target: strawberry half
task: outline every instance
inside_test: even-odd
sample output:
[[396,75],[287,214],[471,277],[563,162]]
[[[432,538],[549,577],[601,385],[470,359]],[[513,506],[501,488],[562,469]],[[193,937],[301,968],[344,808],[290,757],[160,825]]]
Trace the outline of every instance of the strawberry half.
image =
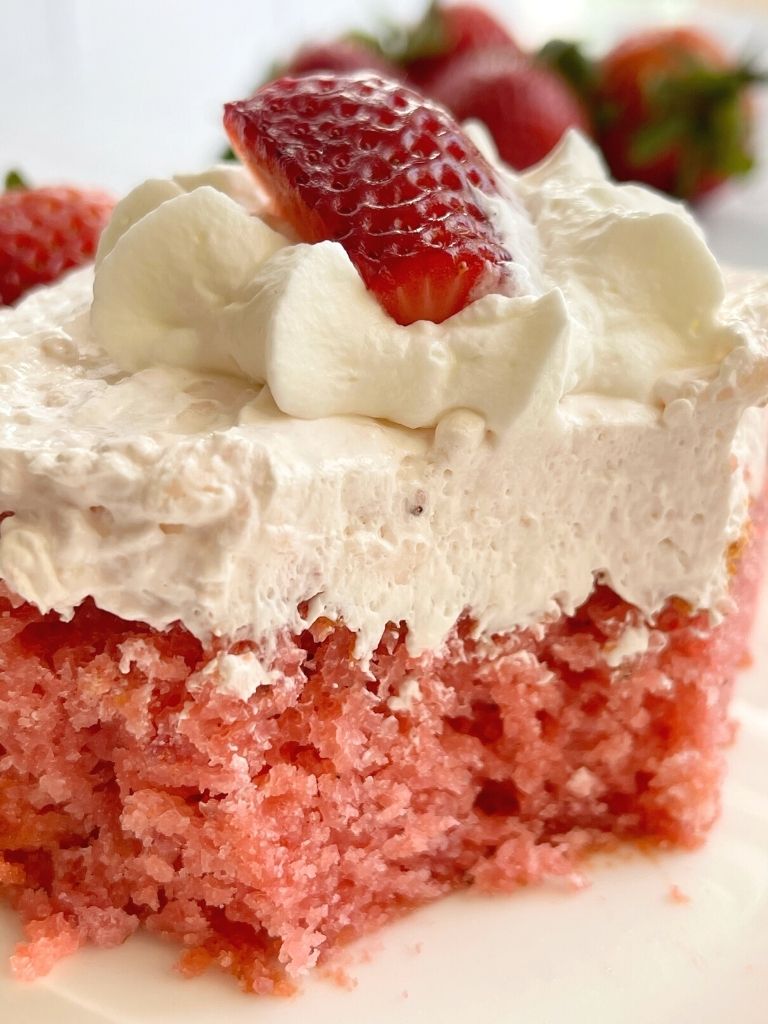
[[266,85],[250,99],[226,105],[224,123],[234,148],[253,173],[271,191],[284,216],[304,241],[336,240],[342,244],[369,289],[397,322],[406,324],[423,319],[440,323],[486,293],[504,290],[510,257],[478,200],[480,193],[499,194],[494,171],[446,110],[399,83],[372,75],[286,77]]
[[86,263],[93,258],[100,235],[112,212],[115,200],[103,193],[62,186],[30,189],[19,186],[8,179],[13,186],[0,196],[0,304],[12,304],[32,287],[53,282],[67,270]]

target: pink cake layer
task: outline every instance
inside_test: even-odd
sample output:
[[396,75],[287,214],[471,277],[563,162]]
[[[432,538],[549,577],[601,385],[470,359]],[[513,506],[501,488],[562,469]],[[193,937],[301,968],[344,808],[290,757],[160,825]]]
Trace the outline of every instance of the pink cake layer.
[[[406,652],[403,627],[385,631],[367,676],[351,658],[354,636],[342,625],[321,620],[299,636],[282,638],[278,662],[285,678],[242,701],[191,675],[215,655],[179,626],[163,634],[105,613],[86,601],[70,623],[0,595],[0,886],[25,923],[26,937],[12,959],[18,978],[34,978],[86,942],[106,947],[122,942],[140,925],[183,944],[182,969],[193,974],[216,961],[254,991],[288,991],[294,977],[345,942],[378,927],[394,915],[465,885],[504,891],[554,875],[575,875],[584,852],[617,838],[691,847],[701,842],[718,813],[724,749],[733,735],[726,711],[735,671],[743,660],[761,568],[760,526],[740,556],[733,582],[734,612],[718,628],[672,599],[652,627],[648,650],[611,669],[606,658],[627,627],[641,622],[639,612],[600,585],[576,614],[528,631],[475,641],[469,620],[459,621],[444,652],[414,659]],[[407,710],[389,708],[406,680],[417,681],[420,695]]]

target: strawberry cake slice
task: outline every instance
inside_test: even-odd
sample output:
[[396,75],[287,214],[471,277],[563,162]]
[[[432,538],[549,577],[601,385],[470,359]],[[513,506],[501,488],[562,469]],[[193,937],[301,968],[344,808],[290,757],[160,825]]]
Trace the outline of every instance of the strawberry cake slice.
[[283,79],[225,110],[228,133],[245,166],[146,182],[119,203],[100,243],[95,263],[0,313],[0,578],[0,887],[27,931],[12,960],[18,978],[34,978],[83,944],[116,945],[141,926],[182,945],[181,968],[190,975],[218,963],[252,992],[287,992],[306,969],[397,914],[466,885],[500,891],[562,875],[577,883],[585,853],[622,839],[696,847],[717,817],[725,750],[733,735],[728,699],[745,651],[762,566],[768,346],[764,282],[721,273],[689,214],[657,193],[612,183],[589,145],[574,133],[543,163],[518,176],[498,163],[486,138],[403,86],[371,75]]

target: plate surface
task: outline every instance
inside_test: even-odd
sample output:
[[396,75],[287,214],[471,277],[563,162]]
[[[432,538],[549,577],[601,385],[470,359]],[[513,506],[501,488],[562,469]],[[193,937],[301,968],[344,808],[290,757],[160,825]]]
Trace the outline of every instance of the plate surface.
[[[12,983],[5,963],[20,930],[11,914],[0,909],[0,1018],[9,1024],[199,1024],[257,1022],[261,1024],[373,1024],[394,1020],[407,1024],[433,1019],[441,1024],[563,1024],[621,1021],[625,1024],[721,1024],[730,1018],[744,1024],[766,1024],[763,984],[768,968],[768,586],[755,635],[755,664],[741,679],[735,711],[743,726],[730,760],[723,817],[702,852],[652,857],[630,854],[593,867],[591,888],[577,895],[546,887],[492,900],[467,893],[420,911],[358,948],[348,971],[358,982],[351,992],[316,977],[291,1001],[244,998],[230,981],[216,975],[185,983],[173,973],[174,950],[143,935],[112,952],[85,951],[31,987]],[[299,38],[360,22],[359,3],[347,0],[308,5],[296,0],[231,0],[215,5],[199,0],[135,0],[130,7],[69,0],[28,0],[5,12],[0,55],[9,89],[0,91],[0,167],[20,162],[36,179],[89,180],[121,191],[145,176],[205,166],[220,145],[219,102],[244,91],[258,68]],[[731,262],[768,267],[768,173],[720,196],[700,214],[717,255]],[[649,18],[649,5],[561,2],[537,6],[498,2],[533,40],[549,25],[595,38],[613,34],[618,24]],[[768,39],[768,21],[709,15],[710,22],[740,49],[760,50]],[[377,6],[397,15],[420,8],[418,0],[384,0]],[[690,10],[691,4],[670,0],[654,9],[663,18]],[[689,899],[681,903],[670,898],[673,885]],[[760,144],[768,158],[768,130]],[[183,23],[184,46],[175,43]]]

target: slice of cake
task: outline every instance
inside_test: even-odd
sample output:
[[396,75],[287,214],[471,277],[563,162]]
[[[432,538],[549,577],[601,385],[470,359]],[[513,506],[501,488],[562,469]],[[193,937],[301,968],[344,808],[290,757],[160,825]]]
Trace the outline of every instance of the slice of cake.
[[761,567],[768,355],[762,282],[724,278],[687,212],[648,190],[611,184],[587,143],[571,135],[545,163],[518,177],[495,164],[482,135],[464,136],[440,109],[382,80],[317,78],[275,85],[226,115],[233,140],[260,180],[239,168],[146,183],[118,205],[92,271],[81,271],[0,314],[0,494],[4,516],[0,533],[0,885],[27,928],[12,965],[19,978],[32,978],[84,943],[118,944],[140,926],[180,942],[188,974],[218,962],[254,991],[284,991],[321,957],[409,908],[469,884],[500,891],[560,874],[577,882],[583,853],[623,838],[695,847],[717,817],[732,681],[743,658]]

